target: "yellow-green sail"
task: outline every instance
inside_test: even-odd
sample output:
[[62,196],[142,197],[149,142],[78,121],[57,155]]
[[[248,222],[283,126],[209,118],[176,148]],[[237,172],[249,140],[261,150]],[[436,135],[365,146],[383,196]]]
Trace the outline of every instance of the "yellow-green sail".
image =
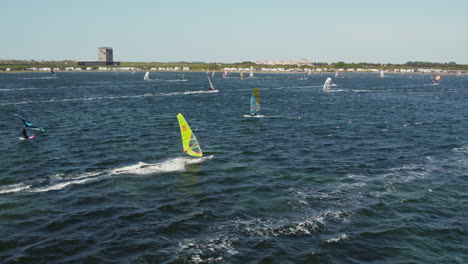
[[177,117],[179,124],[181,133],[183,148],[186,153],[191,156],[199,157],[203,157],[203,154],[198,142],[190,127],[181,113],[180,112],[177,116]]

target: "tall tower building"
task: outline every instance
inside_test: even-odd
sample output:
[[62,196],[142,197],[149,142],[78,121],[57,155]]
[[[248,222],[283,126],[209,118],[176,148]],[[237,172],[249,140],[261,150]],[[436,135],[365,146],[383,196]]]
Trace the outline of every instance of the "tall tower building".
[[113,49],[110,47],[99,47],[98,50],[98,60],[96,61],[80,61],[79,60],[78,65],[83,66],[101,66],[112,65],[116,66],[121,64],[118,62],[113,61]]
[[99,47],[98,50],[98,61],[109,62],[112,64],[113,60],[113,49],[109,47]]

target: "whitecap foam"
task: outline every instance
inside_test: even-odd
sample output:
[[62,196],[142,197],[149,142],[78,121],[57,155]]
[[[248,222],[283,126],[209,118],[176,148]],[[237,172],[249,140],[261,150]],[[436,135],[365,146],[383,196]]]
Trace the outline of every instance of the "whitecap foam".
[[211,90],[209,91],[188,91],[180,92],[166,93],[160,94],[165,96],[180,95],[197,94],[203,94],[216,93],[219,91],[217,90],[213,91]]
[[349,238],[346,234],[342,234],[336,238],[332,238],[324,241],[327,243],[337,243],[344,240],[349,240]]
[[240,240],[236,236],[229,236],[219,235],[215,237],[203,240],[187,239],[179,242],[178,255],[182,253],[189,254],[192,262],[197,263],[203,262],[204,263],[218,262],[223,260],[223,258],[219,256],[217,257],[213,257],[214,254],[219,255],[235,255],[239,252],[235,249],[234,244]]
[[244,115],[244,117],[249,118],[264,118],[268,116],[262,115],[257,115],[251,116],[253,115],[246,115],[248,114]]
[[468,146],[461,146],[463,147],[453,148],[453,151],[456,153],[468,153]]
[[27,190],[32,186],[22,183],[18,183],[20,184],[13,184],[0,187],[0,194],[13,193],[21,191]]
[[57,183],[51,184],[41,187],[33,188],[28,191],[32,192],[45,192],[55,190],[60,190],[70,185],[81,184],[88,183],[86,182],[96,181],[106,177],[87,177],[89,178],[85,178],[74,180],[67,180]]
[[110,174],[116,174],[114,175],[123,174],[132,174],[143,175],[159,173],[178,172],[185,171],[185,166],[188,164],[193,164],[200,163],[212,158],[214,156],[210,156],[206,157],[198,158],[183,157],[179,157],[165,161],[165,162],[150,164],[142,162],[132,165],[122,167],[110,170]]
[[[188,164],[197,164],[213,158],[213,155],[201,158],[179,157],[160,163],[151,164],[140,162],[138,164],[126,166],[114,169],[94,172],[88,172],[77,174],[67,175],[63,173],[59,173],[48,177],[48,180],[42,180],[41,181],[35,180],[27,182],[1,186],[0,189],[0,194],[14,193],[23,191],[30,192],[45,192],[55,190],[59,190],[71,185],[82,184],[94,181],[98,181],[109,177],[113,175],[126,174],[131,174],[144,175],[158,173],[185,171],[185,166]],[[43,185],[44,181],[47,181],[47,185]]]
[[[238,221],[234,223],[234,229],[240,231],[249,236],[270,237],[288,236],[295,235],[297,236],[302,235],[310,235],[314,233],[320,229],[321,222],[316,219],[312,219],[296,221],[292,221],[284,219],[277,220],[265,219],[254,219],[252,220],[246,220]],[[222,225],[221,229],[225,229],[227,227]]]
[[42,88],[11,88],[9,89],[0,89],[0,91],[17,91],[32,90],[37,90]]

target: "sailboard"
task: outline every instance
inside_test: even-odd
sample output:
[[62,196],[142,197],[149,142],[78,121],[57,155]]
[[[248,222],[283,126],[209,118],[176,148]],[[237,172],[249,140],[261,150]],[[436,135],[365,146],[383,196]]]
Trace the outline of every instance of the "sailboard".
[[240,73],[240,79],[243,79],[244,75],[244,73],[242,70]]
[[149,76],[149,72],[148,70],[145,74],[144,79],[146,81],[150,80]]
[[254,90],[253,90],[250,102],[250,115],[252,116],[256,115],[256,114],[260,109],[260,104],[259,93],[258,88],[254,88]]
[[253,66],[250,66],[249,78],[253,78],[254,76],[254,70]]
[[386,77],[384,75],[384,71],[382,70],[380,70],[380,76],[381,78]]
[[214,69],[211,75],[213,78],[215,76],[215,72]]
[[18,114],[15,114],[15,116],[19,118],[23,122],[24,126],[24,128],[34,130],[38,130],[42,132],[45,132],[45,128],[44,130],[42,127],[35,124],[31,122],[25,118]]
[[336,71],[335,74],[335,78],[339,77],[339,71]]
[[222,77],[225,78],[227,78],[228,72],[226,69],[223,73]]
[[326,92],[330,91],[330,86],[333,84],[332,79],[331,77],[328,77],[324,83],[323,87],[323,91]]
[[192,131],[190,127],[181,113],[178,113],[177,118],[179,123],[182,140],[183,149],[188,155],[196,157],[203,157],[203,154],[198,141]]
[[209,82],[209,87],[211,91],[217,91],[213,85],[209,77],[210,76],[206,76]]

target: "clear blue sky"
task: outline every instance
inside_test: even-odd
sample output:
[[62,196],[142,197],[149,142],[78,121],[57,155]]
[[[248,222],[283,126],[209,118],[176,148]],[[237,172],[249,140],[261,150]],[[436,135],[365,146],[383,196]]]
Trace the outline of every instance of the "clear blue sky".
[[341,60],[348,62],[403,63],[408,61],[455,62],[468,65],[468,0],[437,1],[433,0],[331,0],[327,1],[305,0],[239,0],[235,1],[215,0],[80,0],[76,1],[56,0],[0,1],[0,59],[71,60],[97,60],[97,47],[109,46],[114,48],[114,59],[120,61],[185,61],[234,62],[252,60],[295,60],[304,58],[317,62],[336,62]]

